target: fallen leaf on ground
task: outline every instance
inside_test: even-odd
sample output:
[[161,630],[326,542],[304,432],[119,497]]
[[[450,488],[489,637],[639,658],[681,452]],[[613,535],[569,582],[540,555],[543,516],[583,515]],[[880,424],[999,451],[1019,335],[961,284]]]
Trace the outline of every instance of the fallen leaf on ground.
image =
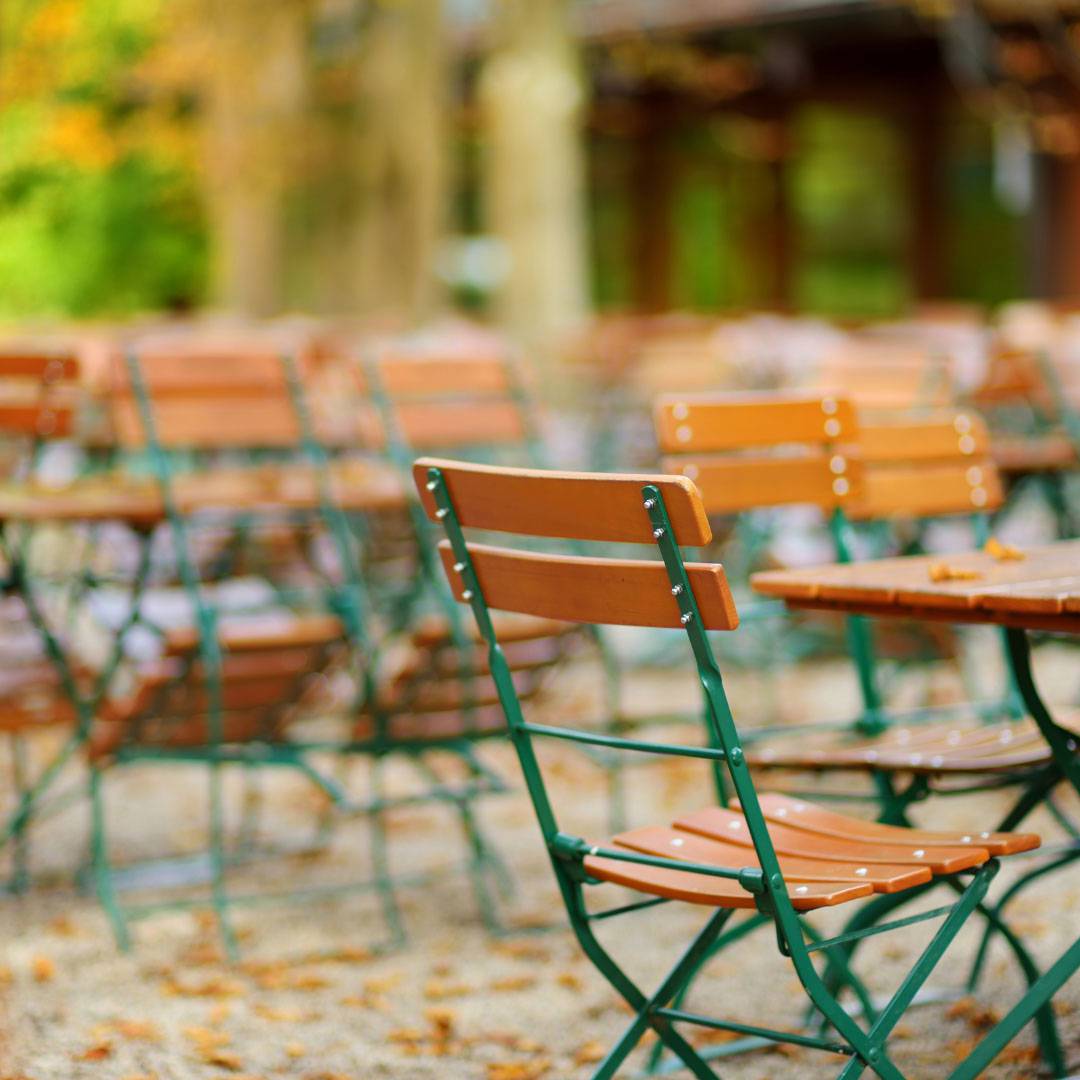
[[574,1055],[574,1062],[579,1065],[593,1064],[602,1060],[606,1054],[607,1050],[604,1044],[597,1040],[593,1040],[578,1048]]
[[31,971],[34,981],[41,983],[52,981],[56,973],[56,967],[54,961],[49,957],[42,955],[36,955],[31,962]]
[[550,1070],[550,1062],[546,1060],[527,1062],[499,1062],[489,1063],[487,1067],[487,1080],[537,1080]]
[[531,975],[521,975],[501,978],[491,982],[490,989],[497,992],[507,992],[523,990],[530,988],[536,984],[536,977]]
[[243,1061],[238,1053],[218,1049],[207,1049],[200,1052],[200,1057],[205,1063],[217,1066],[233,1072],[238,1072],[243,1069]]
[[104,1060],[112,1056],[114,1048],[112,1042],[106,1039],[102,1039],[95,1042],[82,1051],[74,1055],[75,1060],[82,1061],[99,1061]]

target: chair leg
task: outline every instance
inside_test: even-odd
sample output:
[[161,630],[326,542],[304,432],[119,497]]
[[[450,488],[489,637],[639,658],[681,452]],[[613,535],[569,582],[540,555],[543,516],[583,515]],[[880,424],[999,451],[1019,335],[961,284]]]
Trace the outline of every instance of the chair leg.
[[[7,888],[14,894],[22,893],[29,887],[30,841],[29,832],[30,818],[25,815],[20,815],[15,822],[11,838],[12,846],[12,874]],[[25,740],[17,734],[12,734],[9,740],[12,768],[13,791],[16,797],[16,802],[20,807],[26,798],[29,787],[27,780],[27,750]]]
[[382,772],[384,763],[382,757],[376,757],[371,764],[372,801],[368,817],[371,842],[373,871],[376,889],[380,896],[384,917],[391,939],[392,947],[398,947],[407,940],[389,866],[387,837],[385,823],[385,798]]
[[594,1073],[591,1080],[609,1080],[649,1028],[653,1029],[661,1040],[699,1080],[718,1080],[717,1075],[677,1031],[669,1020],[655,1013],[671,1000],[695,974],[733,912],[719,908],[701,930],[654,994],[649,998],[633,983],[596,939],[588,919],[580,884],[568,877],[565,868],[556,863],[556,872],[574,933],[586,954],[600,972],[637,1014],[633,1022]]
[[[498,913],[497,906],[488,886],[486,874],[490,872],[500,893],[504,898],[513,891],[513,882],[503,862],[480,828],[472,804],[472,793],[452,792],[446,787],[429,761],[421,754],[411,759],[431,786],[432,791],[446,797],[457,812],[469,853],[467,869],[480,913],[486,927],[493,933],[502,933],[506,929]],[[472,779],[483,777],[470,753],[462,753]]]
[[118,948],[124,952],[130,951],[131,941],[126,918],[117,897],[108,861],[102,769],[91,765],[89,779],[89,791],[91,803],[91,865],[97,895],[111,926]]
[[218,761],[210,761],[208,768],[210,831],[211,902],[218,924],[219,932],[227,956],[234,961],[238,959],[239,953],[237,938],[231,921],[226,879],[226,849],[222,763]]
[[[1003,916],[1004,909],[1011,901],[1015,895],[1042,877],[1080,858],[1080,844],[1058,858],[1050,860],[1016,880],[1001,894],[992,910],[999,916]],[[995,932],[995,924],[988,920],[988,924],[984,930],[968,980],[968,991],[974,991],[979,983],[984,968],[989,946]]]
[[[884,1079],[887,1074],[881,1070],[886,1040],[971,914],[981,905],[991,881],[998,871],[999,863],[991,859],[976,871],[971,882],[965,887],[948,880],[960,894],[960,898],[943,921],[931,940],[865,1036],[870,1045],[870,1053],[859,1052],[840,1073],[838,1080],[856,1080],[868,1066]],[[814,992],[808,984],[807,989],[814,1001]],[[838,1029],[846,1039],[848,1033]],[[894,1065],[892,1071],[899,1077]]]

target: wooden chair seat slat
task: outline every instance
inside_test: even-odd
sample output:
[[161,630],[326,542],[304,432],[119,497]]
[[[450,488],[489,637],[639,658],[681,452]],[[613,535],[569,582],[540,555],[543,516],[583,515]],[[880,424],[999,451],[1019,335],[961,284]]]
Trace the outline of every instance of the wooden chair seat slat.
[[[930,881],[933,875],[928,868],[903,865],[846,863],[795,856],[782,856],[779,861],[786,881],[855,884],[869,883],[875,892],[892,893]],[[612,840],[615,845],[647,854],[708,864],[739,867],[760,865],[753,849],[706,838],[680,829],[652,826],[620,834]]]
[[[840,834],[798,827],[790,820],[794,814],[778,816],[779,805],[767,810],[764,804],[770,795],[761,797],[773,844],[778,854],[805,857],[846,863],[908,865],[927,868],[935,875],[956,873],[980,865],[990,857],[986,849],[958,843],[952,846],[930,843],[920,835],[920,830],[903,830],[900,836],[888,841],[859,833],[857,819],[838,814],[848,825],[848,831]],[[675,828],[744,846],[750,846],[750,834],[745,818],[735,809],[711,807],[682,816],[675,823]]]

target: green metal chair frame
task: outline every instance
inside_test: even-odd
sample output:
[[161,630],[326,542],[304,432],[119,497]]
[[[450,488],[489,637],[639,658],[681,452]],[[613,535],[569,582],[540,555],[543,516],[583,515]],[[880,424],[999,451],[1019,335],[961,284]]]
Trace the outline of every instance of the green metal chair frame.
[[[995,857],[968,867],[969,885],[950,873],[943,878],[959,895],[955,903],[897,923],[864,928],[856,936],[900,928],[920,919],[944,917],[941,925],[885,1007],[875,1011],[860,981],[845,963],[837,970],[833,950],[849,938],[820,939],[799,916],[816,890],[808,884],[790,888],[773,843],[708,636],[708,629],[734,629],[738,619],[720,568],[686,564],[681,548],[708,542],[709,530],[698,490],[683,478],[586,474],[544,474],[536,471],[484,469],[438,459],[419,459],[413,471],[428,512],[445,530],[443,562],[456,597],[469,605],[486,642],[510,733],[574,934],[591,962],[632,1009],[633,1021],[594,1072],[594,1080],[612,1078],[648,1030],[697,1078],[714,1078],[717,1074],[676,1029],[682,1023],[738,1033],[755,1043],[786,1043],[849,1056],[839,1077],[850,1080],[868,1069],[884,1080],[900,1080],[903,1074],[887,1054],[887,1039],[958,932],[981,904],[1000,865]],[[513,686],[490,614],[498,607],[594,621],[683,627],[706,698],[711,745],[692,747],[620,738],[527,720]],[[599,846],[561,830],[533,744],[537,737],[596,743],[625,751],[693,758],[725,772],[745,818],[757,865],[725,865],[645,854],[622,846]],[[753,926],[770,924],[827,1033],[802,1034],[704,1016],[681,1008],[682,996],[703,964],[724,945]],[[593,923],[656,906],[674,898],[710,903],[718,908],[652,994],[639,988],[595,936]],[[570,558],[544,568],[536,555],[468,543],[464,530],[473,528],[525,535],[654,545],[663,563],[637,564],[601,558]],[[679,886],[638,888],[652,897],[591,912],[585,895],[604,880],[619,881],[619,867],[674,874]],[[815,950],[827,953],[826,971],[839,986],[853,988],[870,1019],[865,1029],[850,1015],[812,961]],[[978,1049],[951,1074],[950,1080],[973,1080],[984,1066]],[[1054,1025],[1048,1006],[1033,990],[1024,998],[1043,1025]],[[754,919],[725,933],[726,926],[736,908],[757,908]],[[839,901],[867,895],[857,888]],[[711,901],[700,897],[710,886],[715,890]]]

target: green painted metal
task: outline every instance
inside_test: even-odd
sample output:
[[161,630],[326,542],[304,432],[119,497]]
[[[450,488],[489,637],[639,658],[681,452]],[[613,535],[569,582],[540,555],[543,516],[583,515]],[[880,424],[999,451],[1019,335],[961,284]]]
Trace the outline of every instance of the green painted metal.
[[[781,953],[789,958],[821,1022],[834,1036],[797,1035],[798,1044],[851,1055],[840,1077],[851,1080],[868,1068],[884,1080],[901,1080],[902,1074],[885,1051],[888,1037],[967,920],[980,909],[999,864],[992,859],[972,873],[969,885],[946,879],[959,895],[955,904],[884,926],[876,925],[881,900],[895,906],[904,901],[886,895],[864,906],[870,916],[835,939],[824,940],[810,932],[793,908],[744,755],[723,683],[659,489],[649,483],[642,488],[642,499],[705,693],[708,722],[722,756],[692,755],[724,771],[745,817],[759,867],[730,868],[700,865],[595,845],[561,830],[532,743],[533,738],[565,734],[525,721],[449,491],[439,468],[429,469],[427,484],[460,573],[463,599],[469,604],[485,643],[510,733],[575,936],[592,962],[636,1013],[632,1023],[594,1073],[594,1080],[613,1077],[647,1029],[696,1077],[716,1077],[706,1061],[675,1032],[674,1023],[701,1023],[742,1033],[753,1039],[791,1040],[791,1033],[698,1016],[681,1008],[681,998],[700,969],[723,941],[721,933],[732,912],[719,910],[711,918],[652,996],[644,995],[594,937],[584,891],[593,884],[583,862],[590,855],[737,880],[754,898],[762,924],[772,923]],[[925,918],[944,916],[941,924],[885,1007],[875,1013],[859,983],[869,1029],[862,1028],[839,1003],[837,992],[856,982],[847,960],[857,941],[876,933],[903,928]],[[601,918],[617,917],[657,905],[647,900],[599,912]],[[1037,980],[1019,1006],[1034,1015],[1046,1005],[1033,999],[1042,982]],[[826,953],[826,976],[821,976],[811,959],[812,952]],[[659,1051],[654,1051],[651,1065],[660,1067]],[[645,743],[630,749],[650,749]]]

